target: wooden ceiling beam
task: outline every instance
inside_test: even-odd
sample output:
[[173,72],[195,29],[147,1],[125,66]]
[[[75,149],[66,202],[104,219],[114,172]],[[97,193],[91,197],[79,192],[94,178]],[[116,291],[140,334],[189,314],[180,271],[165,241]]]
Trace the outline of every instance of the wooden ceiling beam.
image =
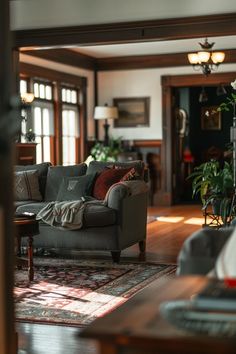
[[84,45],[114,44],[115,43],[142,42],[153,40],[170,40],[196,38],[216,36],[236,35],[236,13],[225,14],[198,16],[147,21],[141,21],[82,26],[78,26],[36,29],[17,30],[13,31],[14,47],[43,46]]

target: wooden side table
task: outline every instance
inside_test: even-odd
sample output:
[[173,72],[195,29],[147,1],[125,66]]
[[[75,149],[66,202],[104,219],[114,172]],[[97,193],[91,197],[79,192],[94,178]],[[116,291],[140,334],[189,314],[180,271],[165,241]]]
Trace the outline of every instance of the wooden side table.
[[[21,267],[22,263],[23,263],[27,262],[28,268],[28,275],[29,281],[33,281],[34,277],[33,258],[33,238],[34,236],[39,234],[39,228],[38,221],[34,218],[36,217],[18,216],[20,217],[15,216],[14,221],[15,227],[16,225],[16,230],[15,234],[17,242],[17,266]],[[28,255],[27,260],[25,260],[21,258],[21,238],[24,237],[28,237],[28,249],[27,251]]]
[[36,163],[36,148],[37,144],[35,143],[16,143],[15,156],[15,163],[18,165],[31,165]]
[[236,338],[225,338],[217,336],[213,336],[201,335],[193,332],[182,330],[166,321],[161,315],[159,311],[159,306],[163,301],[182,299],[189,299],[192,295],[197,293],[206,285],[209,280],[207,277],[202,277],[192,276],[190,277],[177,277],[174,279],[163,279],[155,281],[132,298],[109,314],[96,320],[81,332],[80,336],[97,340],[100,347],[100,354],[175,354],[179,353],[184,354],[221,354],[225,353],[230,354],[235,354],[236,350]]

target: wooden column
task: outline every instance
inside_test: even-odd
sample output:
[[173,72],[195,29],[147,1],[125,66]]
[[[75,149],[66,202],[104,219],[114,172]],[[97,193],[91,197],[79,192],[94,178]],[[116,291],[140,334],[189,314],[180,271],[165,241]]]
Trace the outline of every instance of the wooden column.
[[171,87],[167,86],[162,82],[163,86],[162,95],[163,119],[162,118],[163,130],[163,141],[162,148],[161,165],[162,175],[161,194],[161,198],[164,205],[172,205],[172,181],[173,175],[172,177],[173,172],[172,167],[172,158],[169,157],[172,156],[172,148],[173,150],[172,141],[172,94]]
[[88,120],[87,111],[87,80],[88,79],[84,78],[80,89],[82,96],[82,102],[80,102],[80,150],[80,160],[81,162],[85,160],[87,153],[87,143],[86,145],[87,139],[87,118]]
[[61,165],[62,163],[62,108],[61,89],[61,85],[58,81],[56,85],[54,88],[54,139],[55,143],[54,146],[55,152],[54,150],[55,161],[51,161],[54,163],[52,164]]
[[[98,72],[96,69],[94,72],[94,106],[97,106],[98,104]],[[95,128],[95,139],[98,140],[99,138],[99,129],[98,120],[94,120]]]
[[12,95],[12,90],[11,86],[12,82],[11,41],[9,26],[9,0],[2,0],[0,3],[0,51],[1,55],[0,76],[0,166],[1,166],[0,173],[0,354],[16,354],[16,339],[14,323],[13,290],[13,272],[14,260],[13,247],[14,243],[13,228],[13,201],[12,154],[12,138],[14,127],[14,116],[9,116],[10,105],[15,103],[9,101]]

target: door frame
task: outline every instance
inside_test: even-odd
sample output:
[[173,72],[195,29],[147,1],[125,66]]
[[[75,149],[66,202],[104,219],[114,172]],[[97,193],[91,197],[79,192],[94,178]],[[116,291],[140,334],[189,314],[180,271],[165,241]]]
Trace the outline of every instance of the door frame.
[[159,194],[159,200],[165,205],[174,205],[175,166],[174,168],[175,134],[175,129],[174,98],[173,89],[179,87],[209,86],[215,86],[221,84],[229,85],[229,83],[235,80],[235,72],[227,72],[225,73],[219,73],[211,74],[207,77],[201,74],[180,75],[166,76],[161,76],[162,94],[162,132],[163,136],[162,145],[162,156],[161,160],[162,176],[162,181],[161,190]]

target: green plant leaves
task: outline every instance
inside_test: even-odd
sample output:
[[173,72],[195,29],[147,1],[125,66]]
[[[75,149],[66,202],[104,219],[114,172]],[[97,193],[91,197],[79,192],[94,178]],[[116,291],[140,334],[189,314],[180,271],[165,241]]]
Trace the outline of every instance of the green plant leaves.
[[90,153],[93,158],[98,161],[108,161],[112,162],[116,161],[119,153],[123,151],[122,147],[121,146],[121,141],[122,137],[116,139],[110,138],[109,143],[109,145],[107,146],[100,142],[97,142],[91,150]]
[[193,178],[192,183],[192,196],[194,197],[200,195],[201,200],[204,208],[210,203],[216,199],[220,199],[222,202],[222,215],[224,215],[226,206],[229,200],[230,202],[233,191],[233,174],[232,165],[225,161],[223,167],[220,166],[219,162],[215,160],[211,160],[211,161],[204,163],[199,166],[195,167],[194,171],[188,178]]

